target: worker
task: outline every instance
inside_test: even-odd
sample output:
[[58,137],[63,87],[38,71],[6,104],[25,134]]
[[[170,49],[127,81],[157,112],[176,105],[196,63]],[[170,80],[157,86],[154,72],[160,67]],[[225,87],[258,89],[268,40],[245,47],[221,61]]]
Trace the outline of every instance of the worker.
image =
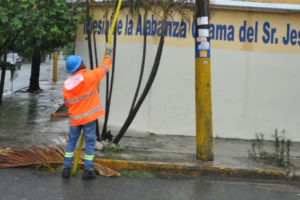
[[98,118],[102,117],[105,113],[102,105],[101,104],[98,89],[98,85],[100,81],[110,69],[112,63],[111,52],[112,52],[111,48],[107,47],[105,57],[102,64],[96,68],[88,71],[81,57],[76,55],[71,55],[66,58],[66,71],[70,76],[63,84],[63,96],[65,104],[68,108],[68,112],[70,120],[70,128],[68,140],[66,148],[65,157],[63,168],[62,177],[66,179],[70,177],[70,168],[73,160],[74,150],[82,129],[83,129],[85,140],[84,172],[81,179],[94,179],[96,177],[93,171],[93,165],[94,151],[96,140],[96,123]]

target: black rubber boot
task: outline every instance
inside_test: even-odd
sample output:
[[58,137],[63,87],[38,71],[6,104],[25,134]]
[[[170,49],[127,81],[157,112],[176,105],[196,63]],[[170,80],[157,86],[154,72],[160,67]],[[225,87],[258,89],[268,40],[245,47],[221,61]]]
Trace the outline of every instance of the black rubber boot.
[[87,170],[85,170],[82,176],[82,178],[83,180],[94,179],[96,178],[96,176],[93,171]]
[[64,179],[68,179],[70,176],[70,168],[64,168],[62,172],[62,176]]

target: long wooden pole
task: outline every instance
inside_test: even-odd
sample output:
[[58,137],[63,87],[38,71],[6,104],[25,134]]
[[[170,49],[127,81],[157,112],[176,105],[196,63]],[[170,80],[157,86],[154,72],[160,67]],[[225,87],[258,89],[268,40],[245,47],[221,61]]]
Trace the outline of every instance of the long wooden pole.
[[[79,146],[77,152],[73,167],[72,172],[73,175],[77,174],[76,173],[79,160],[80,154],[82,150],[84,139],[84,133],[81,138]],[[122,0],[119,0],[119,1],[116,11],[111,28],[110,30],[108,39],[107,44],[110,44],[111,38],[114,31],[115,26],[118,16],[120,8],[121,8]],[[104,55],[102,61],[103,63],[103,61],[106,53],[104,50]],[[88,3],[89,0],[87,0]],[[89,27],[89,24],[88,25]]]

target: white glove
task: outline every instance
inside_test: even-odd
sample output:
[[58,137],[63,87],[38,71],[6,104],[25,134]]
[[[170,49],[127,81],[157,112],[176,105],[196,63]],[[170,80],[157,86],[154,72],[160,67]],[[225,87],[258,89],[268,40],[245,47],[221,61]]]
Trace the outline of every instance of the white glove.
[[112,57],[112,49],[111,44],[106,44],[105,54],[105,58]]

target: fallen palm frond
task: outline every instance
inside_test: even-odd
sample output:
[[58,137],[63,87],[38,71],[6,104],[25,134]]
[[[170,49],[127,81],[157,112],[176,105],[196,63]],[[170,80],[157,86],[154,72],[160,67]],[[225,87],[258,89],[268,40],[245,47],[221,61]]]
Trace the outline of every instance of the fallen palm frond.
[[47,145],[43,145],[48,149],[46,150],[36,146],[31,146],[30,149],[12,149],[5,151],[0,152],[0,168],[5,168],[16,167],[33,165],[48,164],[62,164],[64,161],[64,153],[63,155],[64,150],[63,147],[59,147],[51,148]]
[[[122,176],[121,175],[120,173],[102,165],[97,163],[94,163],[94,171],[100,175],[108,177],[118,176]],[[78,164],[84,164],[83,159],[84,161],[84,154],[82,151],[80,155],[80,160]]]
[[[61,165],[64,163],[65,145],[51,147],[45,144],[44,145],[45,149],[36,146],[32,146],[27,149],[0,149],[0,168],[5,168],[18,167],[35,165],[38,166],[44,166],[47,168],[52,168],[48,166],[55,165]],[[114,176],[119,176],[121,174],[109,168],[103,166],[95,162],[94,168],[96,172],[103,176],[109,177]],[[80,166],[84,164],[83,159],[84,155],[82,154],[79,162]],[[76,156],[76,151],[75,154]]]
[[94,163],[94,170],[99,174],[103,176],[110,177],[116,176],[120,176],[122,175],[118,172],[111,169],[107,167],[104,167],[104,166],[97,163]]

